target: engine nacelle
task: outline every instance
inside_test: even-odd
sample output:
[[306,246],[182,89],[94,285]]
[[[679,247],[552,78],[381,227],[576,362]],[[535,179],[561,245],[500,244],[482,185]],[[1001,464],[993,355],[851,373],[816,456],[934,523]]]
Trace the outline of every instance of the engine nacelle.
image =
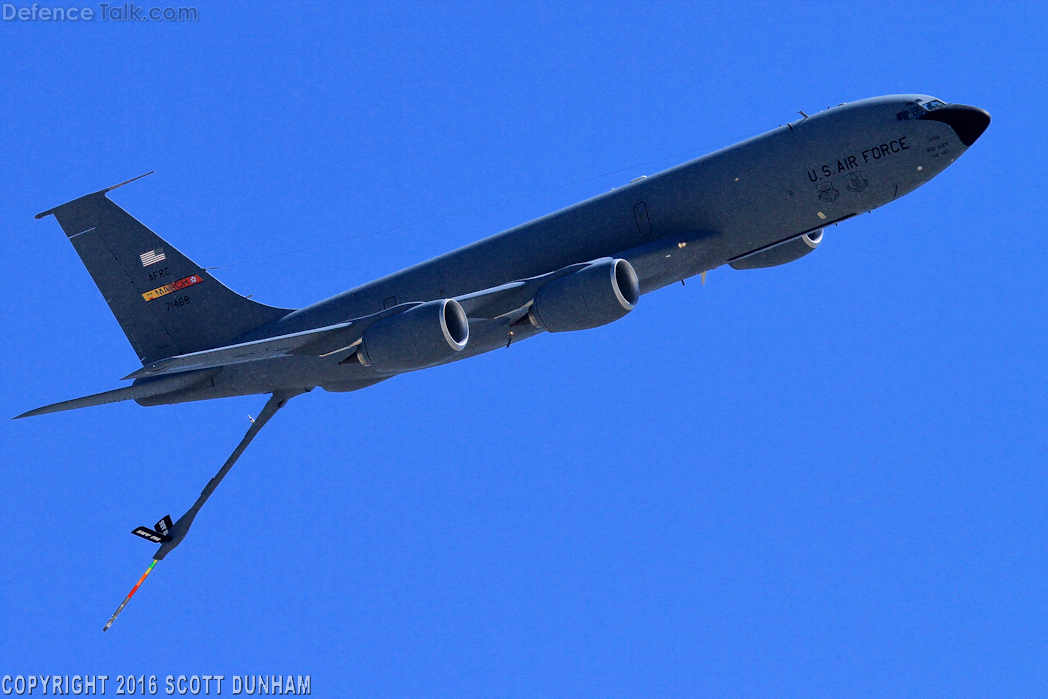
[[362,362],[380,371],[397,372],[424,368],[446,361],[462,350],[468,342],[469,328],[466,314],[459,303],[451,298],[424,303],[377,322],[366,331],[358,353]]
[[533,324],[550,332],[574,331],[601,326],[621,318],[635,308],[640,296],[640,287],[636,272],[627,260],[606,258],[594,262],[575,272],[556,279],[542,286],[536,295],[528,316]]
[[762,251],[747,256],[729,263],[732,268],[740,270],[765,268],[782,265],[796,260],[812,252],[821,242],[823,235],[823,230],[819,229]]

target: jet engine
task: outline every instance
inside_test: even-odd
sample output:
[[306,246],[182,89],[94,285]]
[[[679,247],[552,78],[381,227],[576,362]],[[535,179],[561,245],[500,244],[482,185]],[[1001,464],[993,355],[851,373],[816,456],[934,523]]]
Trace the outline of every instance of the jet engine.
[[361,362],[381,371],[395,372],[415,370],[435,365],[451,358],[467,345],[469,334],[469,327],[466,313],[458,302],[451,298],[424,303],[378,322],[365,332],[358,354]]
[[821,242],[823,235],[823,229],[819,229],[764,250],[743,257],[729,263],[731,267],[737,270],[741,270],[765,268],[782,265],[796,260],[812,252]]
[[594,262],[575,272],[553,280],[540,288],[529,312],[529,318],[534,325],[550,332],[576,331],[604,325],[621,318],[635,308],[640,296],[640,288],[637,274],[629,262],[623,259],[605,258]]

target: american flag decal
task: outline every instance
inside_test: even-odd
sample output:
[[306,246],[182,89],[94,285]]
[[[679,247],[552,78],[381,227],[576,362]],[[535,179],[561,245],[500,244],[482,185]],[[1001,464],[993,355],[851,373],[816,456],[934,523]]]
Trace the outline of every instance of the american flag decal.
[[146,252],[140,255],[140,257],[143,267],[147,267],[160,262],[166,259],[163,248],[157,248],[157,249]]

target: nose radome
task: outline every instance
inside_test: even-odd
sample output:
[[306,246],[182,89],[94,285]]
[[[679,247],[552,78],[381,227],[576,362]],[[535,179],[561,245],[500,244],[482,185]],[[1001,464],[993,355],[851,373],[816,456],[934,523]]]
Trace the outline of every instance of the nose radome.
[[990,124],[991,118],[988,112],[980,108],[963,105],[952,104],[927,113],[921,118],[939,121],[947,124],[954,130],[965,147],[972,145],[983,133]]

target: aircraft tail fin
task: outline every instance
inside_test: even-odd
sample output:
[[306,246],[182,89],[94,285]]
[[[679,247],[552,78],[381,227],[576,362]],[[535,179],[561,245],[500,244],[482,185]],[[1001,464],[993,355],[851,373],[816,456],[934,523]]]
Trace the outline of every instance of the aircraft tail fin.
[[143,364],[164,358],[223,346],[244,333],[282,317],[293,310],[268,306],[248,299],[232,291],[109,199],[105,195],[126,182],[82,197],[39,214],[35,218],[54,215],[85,265]]

